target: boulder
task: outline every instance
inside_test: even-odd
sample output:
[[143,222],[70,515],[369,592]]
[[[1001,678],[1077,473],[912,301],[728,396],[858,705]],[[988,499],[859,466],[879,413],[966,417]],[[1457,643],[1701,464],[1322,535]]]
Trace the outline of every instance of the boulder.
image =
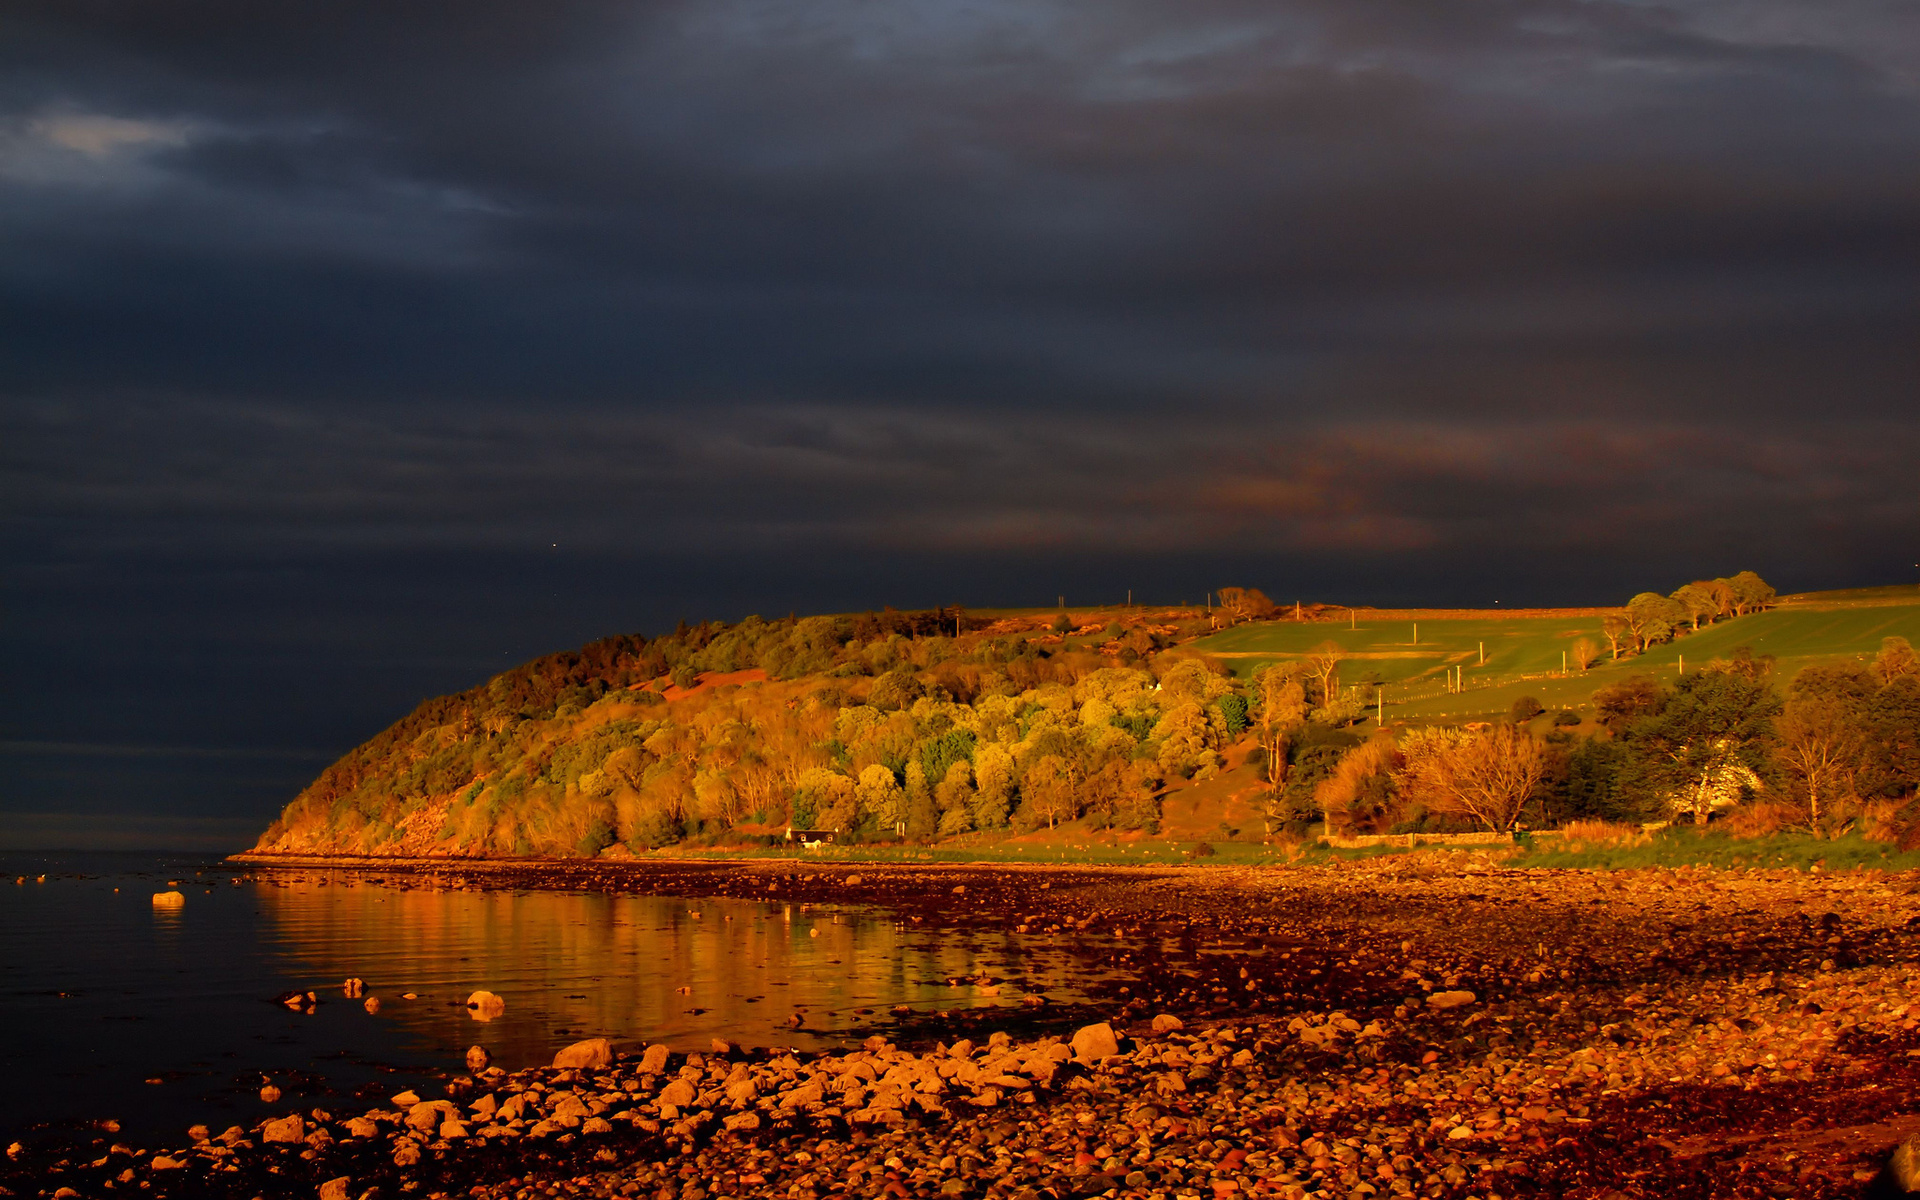
[[658,1097],[660,1103],[683,1107],[691,1104],[697,1095],[694,1086],[685,1079],[676,1079],[663,1088]]
[[446,1099],[420,1102],[410,1107],[405,1117],[406,1124],[424,1132],[438,1129],[445,1121],[458,1119],[460,1115],[458,1108]]
[[575,1043],[557,1052],[552,1064],[555,1069],[592,1070],[604,1069],[612,1063],[613,1057],[610,1041],[605,1038],[596,1038]]
[[1156,1034],[1161,1034],[1184,1029],[1184,1022],[1179,1018],[1170,1014],[1161,1014],[1154,1017],[1151,1024],[1152,1031]]
[[368,996],[364,1001],[363,1008],[370,1014],[377,1014],[380,1008],[380,1002],[377,996]]
[[1084,1027],[1075,1032],[1070,1043],[1075,1059],[1083,1063],[1095,1062],[1119,1054],[1118,1040],[1110,1024],[1103,1022],[1098,1024]]
[[1454,990],[1433,993],[1427,997],[1426,1002],[1430,1007],[1437,1009],[1449,1009],[1474,1004],[1478,999],[1474,992],[1466,990]]
[[654,1044],[647,1047],[637,1068],[641,1074],[660,1074],[664,1072],[671,1053],[670,1048],[662,1044]]
[[261,1143],[295,1143],[304,1141],[306,1131],[303,1118],[297,1113],[284,1118],[266,1122],[261,1131]]
[[175,891],[163,891],[154,893],[152,897],[152,905],[157,908],[179,908],[185,905],[185,894]]
[[470,1072],[478,1073],[485,1070],[491,1064],[491,1057],[489,1051],[484,1047],[476,1044],[470,1047],[465,1053],[465,1062]]
[[154,1170],[165,1170],[182,1169],[187,1165],[183,1159],[178,1159],[163,1155],[157,1155],[151,1160],[150,1167]]
[[1910,1136],[1895,1147],[1890,1156],[1884,1174],[1886,1179],[1894,1185],[1895,1194],[1920,1192],[1920,1133]]
[[350,1179],[343,1176],[324,1182],[318,1190],[318,1200],[348,1200]]
[[726,1117],[723,1122],[724,1128],[730,1131],[749,1130],[754,1130],[761,1127],[761,1118],[755,1113],[749,1112]]
[[269,1084],[260,1088],[259,1097],[265,1103],[271,1104],[278,1102],[282,1094],[281,1090],[275,1086]]
[[476,991],[470,995],[465,1004],[474,1020],[488,1021],[504,1014],[505,1006],[504,1000],[496,994],[486,991]]

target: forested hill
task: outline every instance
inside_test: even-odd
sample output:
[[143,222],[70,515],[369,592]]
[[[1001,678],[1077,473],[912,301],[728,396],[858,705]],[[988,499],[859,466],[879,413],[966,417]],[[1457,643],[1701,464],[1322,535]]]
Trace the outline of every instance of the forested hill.
[[[1685,585],[1670,598],[1642,592],[1620,608],[1470,615],[1473,638],[1500,641],[1492,658],[1553,663],[1551,673],[1514,675],[1512,707],[1490,724],[1486,710],[1433,713],[1435,702],[1458,709],[1467,666],[1488,661],[1484,640],[1454,646],[1427,629],[1416,651],[1379,641],[1405,614],[1373,614],[1371,633],[1351,608],[1275,606],[1256,590],[1224,589],[1209,607],[969,614],[956,609],[762,620],[684,627],[660,638],[618,637],[542,658],[460,694],[433,699],[327,768],[259,839],[257,852],[334,855],[619,856],[690,840],[722,845],[780,836],[787,827],[832,829],[844,840],[918,843],[1081,821],[1079,828],[1157,831],[1170,795],[1231,797],[1255,833],[1302,833],[1317,823],[1348,833],[1556,824],[1574,818],[1639,821],[1760,802],[1811,825],[1848,818],[1920,787],[1920,666],[1905,632],[1920,634],[1912,598],[1878,609],[1850,599],[1775,607],[1773,590],[1752,574]],[[1299,652],[1228,653],[1218,647],[1244,634],[1300,643]],[[1771,646],[1798,647],[1791,670],[1776,671]],[[1419,701],[1417,689],[1437,682],[1452,689]],[[1418,670],[1413,684],[1392,684],[1393,671]],[[1491,806],[1484,776],[1505,780]]]
[[1105,812],[1116,823],[1150,824],[1153,793],[1169,769],[1191,773],[1244,724],[1244,702],[1218,676],[1192,664],[1166,688],[1148,667],[1159,652],[1217,628],[1225,614],[1182,608],[1060,613],[996,619],[945,609],[686,626],[660,638],[615,637],[528,663],[465,692],[433,699],[327,768],[259,839],[258,851],[355,854],[592,855],[726,833],[748,836],[793,825],[925,838],[1008,825],[1017,813]]

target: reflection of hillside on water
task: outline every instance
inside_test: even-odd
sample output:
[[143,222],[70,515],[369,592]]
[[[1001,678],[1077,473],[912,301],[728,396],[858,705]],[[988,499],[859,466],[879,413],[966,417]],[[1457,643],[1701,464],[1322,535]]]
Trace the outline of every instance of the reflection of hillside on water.
[[[948,978],[1022,978],[1026,989],[1069,998],[1070,960],[1060,950],[1029,951],[1002,933],[903,927],[886,913],[733,900],[545,892],[469,891],[338,878],[257,884],[268,922],[264,937],[282,972],[324,989],[351,975],[364,978],[383,1006],[373,1020],[397,1022],[423,1052],[451,1053],[479,1040],[509,1068],[544,1060],[569,1039],[599,1035],[698,1047],[714,1036],[750,1044],[822,1046],[860,1018],[852,1011],[905,1003],[921,1009],[1016,1003],[1023,988],[1007,985],[995,996],[971,985],[949,986]],[[481,1025],[450,1004],[482,988],[506,1000],[505,1016]],[[795,1011],[804,1016],[801,1030],[787,1024]],[[416,1002],[398,999],[406,990],[420,993]]]

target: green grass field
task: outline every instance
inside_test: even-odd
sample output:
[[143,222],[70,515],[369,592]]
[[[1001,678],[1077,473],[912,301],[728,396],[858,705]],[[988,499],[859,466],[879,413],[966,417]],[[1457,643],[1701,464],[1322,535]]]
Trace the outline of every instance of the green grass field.
[[[1316,647],[1332,641],[1347,655],[1339,674],[1343,685],[1365,683],[1370,697],[1376,682],[1388,721],[1468,719],[1503,713],[1519,695],[1532,695],[1549,708],[1580,707],[1598,688],[1639,673],[1672,678],[1686,665],[1697,666],[1742,646],[1777,657],[1783,679],[1811,662],[1838,657],[1870,658],[1886,635],[1900,635],[1920,644],[1920,590],[1906,587],[1789,597],[1773,610],[1724,621],[1616,663],[1606,658],[1599,616],[1460,619],[1422,619],[1416,623],[1390,615],[1361,616],[1355,624],[1266,622],[1245,625],[1193,642],[1189,649],[1221,658],[1240,679],[1268,661],[1297,661]],[[1561,673],[1563,653],[1582,635],[1590,638],[1604,651],[1602,661],[1589,671]],[[1463,691],[1448,692],[1444,680],[1455,667],[1461,668]]]
[[1617,870],[1703,866],[1721,870],[1772,869],[1841,871],[1872,868],[1893,871],[1920,869],[1920,851],[1903,854],[1853,833],[1831,840],[1800,833],[1781,833],[1759,838],[1735,838],[1719,830],[1677,826],[1656,832],[1646,843],[1634,846],[1569,848],[1558,838],[1523,839],[1519,846],[1423,847],[1415,852],[1392,844],[1351,850],[1308,845],[1292,852],[1255,842],[1211,840],[1211,854],[1196,854],[1201,842],[1152,839],[1121,845],[1095,838],[1049,843],[983,842],[979,845],[947,848],[882,845],[826,847],[815,850],[725,847],[702,850],[677,849],[658,852],[657,857],[684,859],[767,859],[817,863],[968,864],[1037,864],[1107,866],[1270,866],[1309,865],[1411,854],[1460,856],[1461,861],[1493,855],[1503,866]]

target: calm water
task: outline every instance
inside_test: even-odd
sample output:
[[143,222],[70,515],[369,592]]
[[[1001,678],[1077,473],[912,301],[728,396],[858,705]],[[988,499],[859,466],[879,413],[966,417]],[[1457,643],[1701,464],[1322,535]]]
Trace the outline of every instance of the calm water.
[[[558,1046],[592,1035],[702,1049],[716,1036],[744,1044],[807,1048],[844,1043],[866,1010],[1014,1005],[1030,990],[1064,1001],[1083,998],[1067,984],[1086,972],[1068,953],[993,933],[903,925],[883,911],[730,900],[538,892],[445,890],[404,878],[383,882],[341,871],[242,881],[212,860],[12,855],[0,861],[0,1064],[10,1085],[0,1090],[0,1134],[11,1136],[38,1123],[112,1116],[135,1134],[177,1133],[193,1121],[251,1123],[265,1111],[256,1093],[266,1075],[287,1094],[281,1106],[375,1081],[396,1090],[430,1071],[459,1070],[466,1046],[483,1043],[508,1070],[548,1060]],[[480,988],[504,997],[505,1015],[477,1022],[462,1002]],[[318,991],[323,1003],[309,1016],[269,1003],[272,995],[294,989]],[[359,976],[382,1004],[375,1015],[341,993],[347,976]],[[947,979],[983,975],[1020,980],[995,994]],[[156,910],[150,896],[178,879],[185,908]]]

